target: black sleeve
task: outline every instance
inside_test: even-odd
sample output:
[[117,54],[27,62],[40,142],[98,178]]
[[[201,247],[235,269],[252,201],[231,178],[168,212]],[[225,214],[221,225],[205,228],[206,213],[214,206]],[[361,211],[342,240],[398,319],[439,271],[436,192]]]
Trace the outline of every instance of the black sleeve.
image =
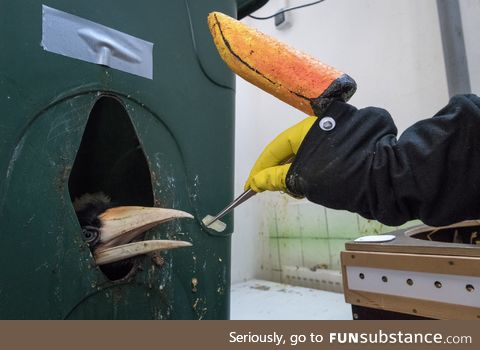
[[397,139],[397,130],[389,113],[382,109],[370,107],[361,110],[342,102],[333,102],[323,117],[334,118],[336,126],[328,132],[319,127],[321,118],[313,126],[303,142],[287,176],[287,189],[295,195],[305,196],[311,201],[332,208],[349,210],[369,219],[374,219],[388,225],[399,225],[409,220],[418,219],[429,225],[440,226],[464,220],[480,218],[480,98],[474,95],[461,95],[451,99],[450,103],[433,117],[416,123],[409,128]]

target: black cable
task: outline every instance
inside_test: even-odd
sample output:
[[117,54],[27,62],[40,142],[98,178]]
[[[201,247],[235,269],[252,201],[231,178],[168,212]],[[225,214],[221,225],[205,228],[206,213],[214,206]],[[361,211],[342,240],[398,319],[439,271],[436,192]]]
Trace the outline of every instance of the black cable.
[[265,17],[259,17],[251,15],[248,16],[250,17],[257,20],[266,20],[274,17],[280,14],[285,13],[290,11],[307,7],[318,4],[324,1],[325,0],[319,0],[313,2],[302,5],[297,6],[295,7],[291,7],[278,12],[272,15]]

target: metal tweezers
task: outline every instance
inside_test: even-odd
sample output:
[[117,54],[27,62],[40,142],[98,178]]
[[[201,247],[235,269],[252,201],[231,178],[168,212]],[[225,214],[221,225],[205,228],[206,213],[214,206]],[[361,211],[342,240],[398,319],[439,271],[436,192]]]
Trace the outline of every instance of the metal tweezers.
[[[250,188],[244,192],[240,195],[232,202],[220,212],[211,220],[207,223],[204,224],[207,226],[209,226],[216,221],[220,219],[231,211],[239,205],[254,196],[257,192],[254,191]],[[294,156],[292,156],[279,163],[279,165],[281,165],[292,162],[294,158]]]
[[207,226],[209,226],[214,222],[220,219],[231,211],[236,207],[255,195],[257,193],[251,189],[248,189],[240,195],[232,202],[215,216],[210,222],[204,224]]

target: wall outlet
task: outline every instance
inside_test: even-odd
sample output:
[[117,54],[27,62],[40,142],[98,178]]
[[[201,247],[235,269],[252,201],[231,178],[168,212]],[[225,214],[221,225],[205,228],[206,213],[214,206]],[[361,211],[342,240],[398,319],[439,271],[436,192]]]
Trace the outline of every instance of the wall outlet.
[[282,30],[289,28],[292,26],[292,16],[291,12],[281,12],[284,10],[289,8],[290,6],[289,0],[282,0],[284,1],[280,1],[280,2],[282,6],[277,11],[277,13],[274,18],[274,23],[276,28]]
[[285,9],[281,8],[277,14],[276,14],[274,18],[274,22],[276,27],[279,27],[285,24],[286,18],[286,14],[283,12],[281,12]]

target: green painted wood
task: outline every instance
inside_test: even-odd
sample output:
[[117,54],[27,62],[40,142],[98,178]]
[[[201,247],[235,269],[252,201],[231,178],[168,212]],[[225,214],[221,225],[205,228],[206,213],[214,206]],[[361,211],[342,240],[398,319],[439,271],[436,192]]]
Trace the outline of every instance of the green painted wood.
[[[237,6],[235,0],[181,1],[87,1],[77,2],[24,0],[4,3],[0,15],[0,248],[0,319],[222,319],[229,317],[230,237],[233,227],[233,217],[226,217],[227,229],[222,235],[205,232],[200,223],[202,218],[217,211],[233,198],[234,76],[225,67],[208,38],[206,14],[214,9],[235,16]],[[152,230],[148,237],[190,240],[194,247],[165,253],[160,266],[148,257],[138,259],[135,271],[126,279],[113,282],[95,265],[90,252],[83,242],[70,197],[72,188],[93,189],[98,187],[112,193],[124,204],[144,202],[146,197],[137,195],[149,188],[155,205],[186,210],[195,215],[195,220],[171,222]],[[119,71],[44,51],[41,46],[41,8],[42,4],[94,21],[154,43],[154,79],[150,80]],[[100,113],[98,129],[100,139],[109,137],[109,142],[94,141],[99,149],[96,158],[76,172],[69,188],[69,180],[93,107],[103,98],[113,102]],[[137,160],[147,167],[151,184],[138,185],[146,179],[131,170]],[[117,169],[112,177],[94,165],[101,163],[103,159]],[[136,144],[140,145],[141,155],[132,154]]]

